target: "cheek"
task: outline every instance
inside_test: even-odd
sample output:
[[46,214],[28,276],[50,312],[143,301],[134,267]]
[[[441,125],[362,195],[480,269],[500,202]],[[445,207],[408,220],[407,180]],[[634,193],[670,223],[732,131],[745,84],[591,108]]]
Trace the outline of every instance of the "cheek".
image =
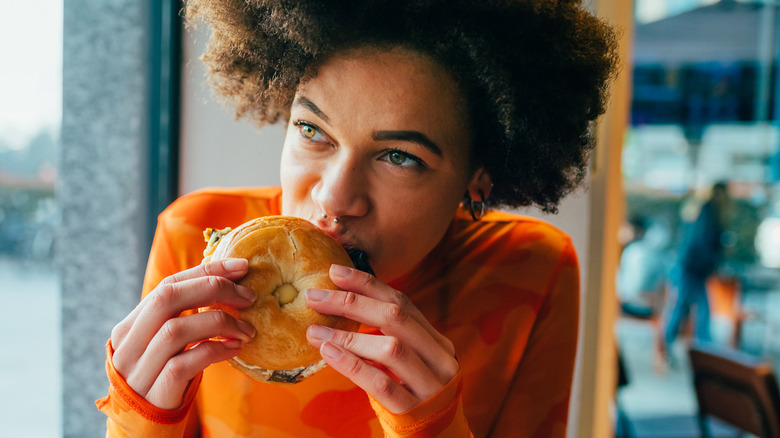
[[290,148],[285,144],[282,155],[280,165],[280,180],[282,188],[282,198],[283,214],[296,216],[296,212],[300,211],[308,199],[311,188],[316,182],[316,178],[309,166],[302,162],[290,152]]
[[397,263],[404,259],[411,264],[418,261],[436,246],[446,231],[457,209],[462,196],[459,190],[452,186],[447,190],[441,190],[430,193],[426,190],[419,190],[412,196],[407,196],[403,199],[396,199],[396,203],[386,207],[381,215],[379,228],[384,229],[384,249],[395,258]]

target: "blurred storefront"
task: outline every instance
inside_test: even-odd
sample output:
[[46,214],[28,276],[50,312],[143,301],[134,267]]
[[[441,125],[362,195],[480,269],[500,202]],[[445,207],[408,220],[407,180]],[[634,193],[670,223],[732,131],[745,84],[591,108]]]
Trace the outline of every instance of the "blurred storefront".
[[[622,155],[623,182],[626,196],[626,224],[620,238],[625,245],[633,239],[636,223],[662,237],[653,247],[664,269],[663,302],[673,287],[679,247],[688,226],[694,221],[713,184],[726,181],[733,200],[721,241],[724,248],[722,261],[712,281],[728,286],[727,313],[718,310],[719,298],[710,297],[712,341],[729,345],[763,357],[778,358],[780,352],[771,339],[780,325],[780,269],[780,93],[778,67],[780,3],[759,1],[679,2],[669,1],[656,3],[686,5],[682,8],[652,8],[637,0],[633,71],[633,92],[631,118]],[[687,373],[685,346],[689,339],[681,335],[665,366],[658,367],[657,341],[664,324],[668,304],[659,306],[652,318],[638,323],[625,315],[618,319],[617,338],[635,384],[625,387],[625,410],[641,419],[694,415],[695,402]],[[624,265],[620,269],[639,276],[643,268]],[[709,283],[708,294],[725,290]],[[691,389],[688,393],[679,394],[680,383]],[[651,436],[638,431],[636,436]]]

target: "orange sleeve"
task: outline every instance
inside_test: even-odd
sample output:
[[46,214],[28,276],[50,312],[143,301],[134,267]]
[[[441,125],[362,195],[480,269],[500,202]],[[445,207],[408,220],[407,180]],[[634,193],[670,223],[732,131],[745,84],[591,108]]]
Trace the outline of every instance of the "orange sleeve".
[[565,437],[570,393],[575,363],[578,331],[579,305],[579,270],[575,251],[570,241],[561,254],[550,282],[546,298],[540,309],[521,362],[516,372],[506,399],[502,405],[502,410],[490,431],[490,436],[499,437],[505,436],[550,438]]
[[195,378],[185,393],[180,409],[167,410],[156,407],[135,392],[113,366],[112,359],[113,351],[110,340],[107,344],[107,358],[106,365],[107,375],[110,383],[108,396],[96,401],[97,408],[108,416],[106,437],[154,437],[171,438],[184,436],[191,405],[199,384],[201,375]]
[[461,395],[462,389],[460,372],[450,382],[436,394],[424,402],[410,410],[400,414],[394,414],[369,395],[370,402],[384,430],[386,438],[390,438],[459,437],[472,437],[463,409]]

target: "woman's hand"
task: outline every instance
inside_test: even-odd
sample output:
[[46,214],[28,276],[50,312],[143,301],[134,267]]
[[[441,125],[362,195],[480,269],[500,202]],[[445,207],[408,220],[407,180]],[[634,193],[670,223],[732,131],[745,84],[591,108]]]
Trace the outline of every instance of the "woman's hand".
[[[350,379],[393,413],[401,413],[416,406],[436,393],[454,377],[459,369],[452,343],[435,329],[405,295],[378,281],[375,277],[361,271],[334,264],[330,270],[330,277],[338,287],[347,291],[310,289],[306,291],[306,301],[311,308],[321,313],[343,316],[379,329],[385,335],[372,335],[336,330],[314,324],[308,329],[307,336],[310,343],[319,348],[324,360],[333,368]],[[386,368],[394,377],[372,364],[379,364]]]
[[237,308],[249,307],[257,299],[253,290],[233,283],[247,274],[248,262],[244,259],[229,259],[210,262],[181,272],[166,278],[122,321],[113,328],[110,340],[114,349],[113,365],[134,391],[156,406],[165,409],[177,408],[190,381],[210,364],[222,361],[235,356],[243,344],[255,335],[254,327],[221,311],[209,311],[180,317],[181,312],[218,303]]

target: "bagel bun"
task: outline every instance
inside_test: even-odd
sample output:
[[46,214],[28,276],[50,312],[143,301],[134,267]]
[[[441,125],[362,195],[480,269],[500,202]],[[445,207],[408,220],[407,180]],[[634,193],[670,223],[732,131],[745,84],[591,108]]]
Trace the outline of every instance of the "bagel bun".
[[359,323],[342,317],[321,314],[306,306],[303,292],[309,288],[336,289],[328,274],[331,263],[353,267],[353,263],[344,248],[333,238],[308,221],[296,217],[268,216],[252,220],[232,230],[228,228],[221,230],[207,229],[203,234],[209,244],[204,252],[204,262],[229,258],[246,258],[249,262],[248,274],[237,283],[256,291],[257,299],[250,308],[236,309],[218,305],[200,309],[201,311],[222,310],[253,325],[257,331],[256,336],[244,346],[236,357],[227,362],[256,380],[279,383],[298,383],[326,366],[318,350],[307,341],[306,330],[312,323],[342,330],[356,331]]

